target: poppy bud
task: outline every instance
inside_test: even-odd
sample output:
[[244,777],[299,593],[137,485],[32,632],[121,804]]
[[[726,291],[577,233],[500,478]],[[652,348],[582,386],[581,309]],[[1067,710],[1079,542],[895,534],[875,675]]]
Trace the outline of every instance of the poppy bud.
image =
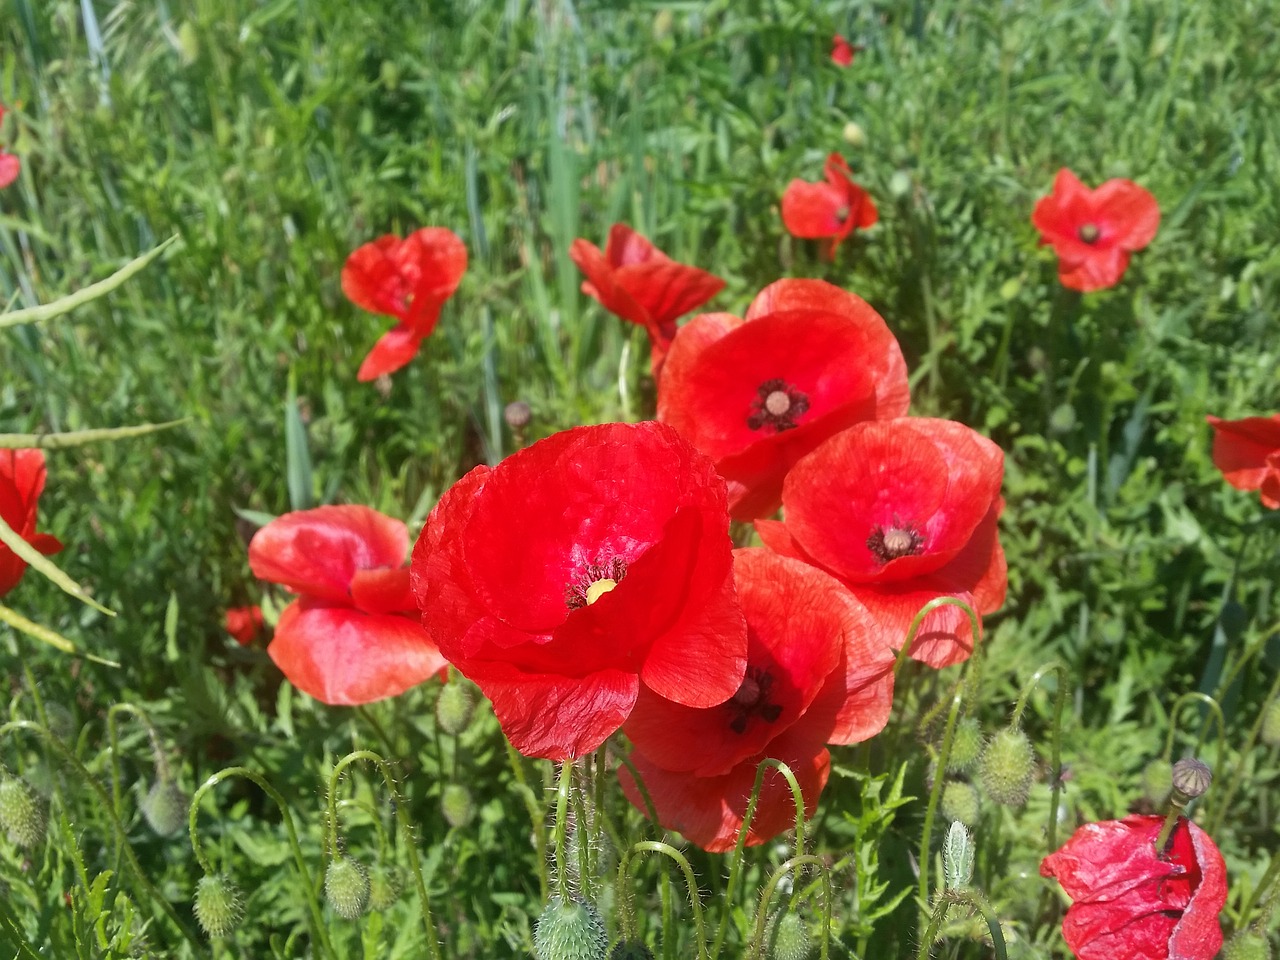
[[911,178],[909,174],[901,169],[893,173],[889,182],[889,192],[896,198],[901,199],[911,192]]
[[842,133],[843,139],[852,146],[856,148],[860,148],[866,145],[867,140],[865,132],[861,126],[854,122],[850,121],[845,124]]
[[770,922],[766,940],[769,960],[806,960],[810,953],[811,945],[808,930],[799,915],[792,913],[785,913],[775,916]]
[[30,848],[38,844],[45,832],[45,820],[42,810],[27,784],[21,780],[6,776],[0,783],[0,824],[11,842],[22,848]]
[[1143,795],[1153,806],[1158,807],[1164,804],[1167,799],[1172,788],[1172,767],[1166,759],[1158,758],[1147,764],[1143,771],[1142,776]]
[[200,926],[210,938],[226,937],[239,923],[243,917],[243,903],[237,886],[226,873],[203,876],[197,884],[194,901],[194,914]]
[[534,950],[537,960],[605,960],[608,942],[603,922],[594,906],[587,902],[572,900],[567,902],[553,896],[537,922],[534,937]]
[[1190,800],[1202,796],[1208,789],[1212,781],[1212,773],[1208,765],[1195,758],[1184,758],[1173,764],[1171,780],[1174,790]]
[[513,431],[521,430],[530,424],[532,417],[532,411],[530,405],[522,400],[516,400],[507,404],[504,409],[504,420]]
[[978,720],[972,718],[964,718],[957,726],[954,732],[951,749],[946,766],[947,773],[959,773],[965,771],[977,761],[984,747],[984,740]]
[[140,807],[144,818],[155,833],[160,836],[170,836],[178,832],[186,821],[191,798],[178,785],[167,779],[163,778],[154,783]]
[[470,822],[473,812],[472,798],[470,792],[460,784],[449,784],[444,788],[441,801],[442,811],[446,821],[454,828],[463,828]]
[[382,911],[388,909],[398,900],[401,889],[401,879],[399,869],[394,866],[387,867],[378,865],[369,870],[369,908],[374,911]]
[[940,806],[943,816],[950,820],[958,822],[968,827],[976,827],[980,817],[980,801],[977,789],[970,783],[963,781],[948,781],[944,787]]
[[617,944],[609,955],[609,960],[654,960],[652,951],[640,941],[625,941]]
[[436,704],[436,716],[439,727],[445,732],[452,735],[460,734],[468,726],[474,711],[475,699],[470,686],[455,676],[451,681],[442,686]]
[[1223,947],[1221,955],[1222,960],[1271,960],[1272,953],[1268,939],[1264,934],[1254,928],[1250,927],[1236,933]]
[[1272,747],[1280,745],[1280,699],[1272,701],[1268,706],[1264,715],[1261,731],[1261,738],[1264,743]]
[[958,890],[967,887],[972,879],[974,863],[974,846],[972,837],[964,825],[958,821],[953,821],[948,831],[943,848],[943,868],[946,890]]
[[1035,764],[1035,755],[1031,742],[1023,731],[1009,727],[998,732],[987,745],[982,755],[980,772],[984,788],[991,799],[1006,806],[1020,807],[1025,804],[1028,796]]
[[325,891],[326,899],[337,914],[344,919],[355,920],[362,915],[369,901],[371,884],[368,873],[363,864],[351,857],[344,855],[332,860],[325,873]]

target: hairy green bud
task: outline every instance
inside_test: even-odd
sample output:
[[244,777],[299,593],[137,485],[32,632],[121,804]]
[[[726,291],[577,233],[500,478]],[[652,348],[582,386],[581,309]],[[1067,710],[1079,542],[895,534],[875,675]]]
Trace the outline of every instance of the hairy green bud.
[[952,822],[944,841],[943,852],[943,869],[946,888],[951,891],[966,888],[972,880],[975,853],[973,839],[964,825],[957,820]]
[[963,781],[948,781],[944,786],[940,805],[943,816],[950,820],[971,828],[976,826],[980,817],[980,799],[977,789],[970,783]]
[[811,950],[811,944],[807,927],[799,915],[790,912],[775,915],[769,922],[766,932],[767,955],[772,960],[807,960]]
[[471,795],[467,788],[459,784],[448,784],[443,791],[441,801],[443,814],[446,820],[452,827],[459,828],[465,827],[471,820],[474,811]]
[[190,797],[176,784],[169,780],[162,779],[155,782],[140,805],[144,818],[155,833],[161,836],[170,836],[178,832],[186,823],[190,801]]
[[194,901],[194,913],[198,923],[210,938],[221,938],[227,936],[240,922],[243,917],[243,903],[238,887],[228,875],[224,873],[204,875],[197,884]]
[[1026,803],[1032,781],[1035,764],[1034,749],[1029,739],[1023,731],[1009,727],[996,734],[987,745],[982,755],[980,772],[984,788],[991,799],[1006,806],[1019,807]]
[[339,916],[348,920],[358,919],[363,913],[369,901],[371,886],[368,872],[362,863],[348,856],[344,855],[331,861],[325,873],[325,895],[330,905]]
[[6,777],[0,781],[0,826],[14,845],[23,848],[35,847],[45,834],[45,819],[41,807],[26,783],[18,778]]
[[1225,943],[1220,956],[1222,960],[1271,960],[1272,953],[1268,939],[1265,934],[1253,928],[1249,927],[1239,931]]
[[979,758],[984,748],[984,738],[978,721],[973,718],[963,718],[955,729],[946,767],[948,773],[960,773],[970,768]]
[[1166,802],[1172,789],[1172,768],[1170,763],[1162,758],[1158,758],[1149,762],[1142,772],[1142,785],[1144,798],[1155,807],[1160,807]]
[[391,907],[399,898],[402,887],[402,882],[399,869],[394,866],[384,866],[378,865],[369,870],[369,909],[376,911],[383,911]]
[[461,734],[468,726],[474,713],[475,699],[470,685],[460,678],[455,676],[440,689],[436,705],[436,714],[438,726],[445,732],[452,735]]
[[1262,741],[1269,746],[1280,746],[1280,699],[1272,701],[1266,708],[1260,733]]
[[537,922],[534,937],[534,950],[537,960],[605,960],[608,947],[608,940],[602,920],[592,903],[573,900],[565,901],[553,896]]

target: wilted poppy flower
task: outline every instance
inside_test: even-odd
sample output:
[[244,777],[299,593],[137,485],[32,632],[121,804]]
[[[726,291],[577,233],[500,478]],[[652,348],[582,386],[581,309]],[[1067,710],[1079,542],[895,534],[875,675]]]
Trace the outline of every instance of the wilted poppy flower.
[[358,381],[368,381],[400,369],[416,355],[422,341],[433,331],[444,303],[456,290],[467,268],[467,251],[460,238],[447,228],[430,227],[418,230],[403,240],[393,235],[387,235],[360,247],[348,257],[341,274],[342,290],[354,304],[369,311],[397,318],[400,322],[381,338],[364,360],[358,373]]
[[831,59],[834,64],[841,67],[849,67],[853,62],[856,54],[865,48],[860,45],[853,45],[841,35],[834,35],[833,40]]
[[1069,289],[1087,292],[1112,286],[1120,280],[1129,262],[1130,253],[1146,247],[1156,235],[1160,217],[1157,202],[1150,192],[1128,179],[1111,179],[1095,190],[1090,190],[1068,169],[1062,167],[1056,175],[1052,193],[1037,202],[1031,220],[1041,234],[1040,245],[1052,245],[1059,259],[1059,279]]
[[1263,505],[1271,509],[1280,508],[1280,413],[1267,417],[1250,417],[1237,420],[1224,420],[1212,415],[1205,417],[1215,432],[1212,454],[1214,463],[1221,471],[1229,484],[1240,490],[1259,490]]
[[794,463],[824,440],[857,421],[900,417],[906,413],[910,401],[906,366],[897,342],[881,317],[861,298],[819,280],[783,279],[768,286],[753,300],[744,320],[728,314],[703,314],[683,326],[672,345],[658,390],[658,418],[670,424],[716,462],[717,469],[729,484],[731,514],[738,519],[752,519],[773,513],[780,503],[783,478]]
[[240,645],[245,646],[251,644],[261,631],[264,625],[264,620],[261,608],[257,604],[242,607],[228,608],[225,614],[225,629]]
[[676,332],[676,320],[711,299],[725,286],[723,280],[703,270],[673,261],[644,237],[623,223],[611,227],[604,251],[584,239],[574,239],[569,255],[587,277],[582,286],[583,293],[595,299],[607,310],[625,320],[644,326],[648,331],[651,343],[651,368],[657,378],[667,350]]
[[1223,941],[1218,917],[1228,896],[1224,858],[1210,837],[1187,819],[1179,817],[1164,851],[1154,846],[1164,822],[1164,817],[1135,815],[1122,819],[1084,825],[1059,850],[1041,862],[1041,875],[1056,878],[1074,902],[1067,910],[1063,924],[1064,940],[1080,960],[1213,960]]
[[325,506],[283,515],[260,529],[249,544],[249,563],[257,578],[282,585],[301,596],[282,611],[267,653],[295,686],[325,703],[345,705],[360,704],[394,696],[446,669],[448,664],[421,625],[416,602],[409,588],[409,570],[404,564],[410,541],[404,524],[362,505]]
[[794,178],[782,196],[781,213],[785,227],[794,236],[807,239],[830,238],[827,255],[832,261],[840,243],[855,229],[870,227],[878,221],[878,210],[865,190],[854,182],[849,167],[839,154],[831,153],[824,166],[825,183],[812,183]]
[[509,741],[525,755],[561,759],[579,756],[596,748],[628,718],[642,684],[661,696],[695,708],[723,703],[739,689],[745,669],[746,628],[733,586],[725,487],[711,463],[666,425],[648,422],[580,427],[556,434],[516,453],[494,468],[476,467],[449,490],[429,516],[413,555],[413,582],[428,630],[449,660],[487,694]]
[[[756,528],[769,548],[810,562],[835,575],[892,633],[895,647],[904,642],[911,621],[926,603],[940,596],[958,597],[982,615],[1002,605],[1006,588],[1006,563],[996,535],[1004,457],[999,447],[960,423],[928,418],[901,418],[857,424],[828,440],[795,464],[783,484],[784,522],[757,521]],[[910,652],[913,657],[938,668],[967,659],[974,641],[968,619],[956,606],[943,605],[927,616]]]
[[[46,480],[45,454],[41,449],[0,449],[0,516],[26,542],[44,555],[50,555],[62,550],[62,542],[50,535],[36,532],[38,499],[44,488]],[[21,579],[28,565],[6,546],[0,543],[0,597],[6,595]]]
[[[8,153],[0,146],[0,189],[8,186],[16,180],[20,171],[20,161],[18,157]],[[0,124],[2,124],[7,109],[0,103]]]

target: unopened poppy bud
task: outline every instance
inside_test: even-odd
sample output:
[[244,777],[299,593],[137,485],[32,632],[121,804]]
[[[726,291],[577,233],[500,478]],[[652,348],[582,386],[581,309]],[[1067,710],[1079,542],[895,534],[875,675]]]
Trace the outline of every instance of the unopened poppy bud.
[[189,796],[176,784],[166,779],[159,779],[151,788],[141,804],[142,815],[154,832],[161,836],[170,836],[178,832],[186,822],[190,801]]
[[1146,800],[1156,807],[1162,806],[1167,799],[1172,788],[1172,768],[1170,763],[1162,758],[1158,758],[1147,764],[1142,773],[1143,794]]
[[945,839],[943,849],[943,869],[946,890],[958,890],[967,887],[972,879],[975,853],[972,835],[960,821],[953,821]]
[[1261,738],[1264,743],[1270,746],[1280,746],[1280,699],[1271,701],[1265,712],[1261,729]]
[[944,817],[950,820],[958,822],[968,827],[976,827],[980,817],[980,801],[977,789],[970,783],[963,781],[949,781],[944,787],[940,806]]
[[21,848],[28,848],[36,846],[45,834],[45,818],[38,802],[25,782],[14,777],[6,777],[0,781],[0,825],[12,843]]
[[238,887],[227,874],[204,875],[197,884],[194,901],[194,914],[200,926],[210,938],[226,937],[239,923],[243,917],[243,903]]
[[442,811],[446,820],[452,827],[459,828],[465,827],[471,820],[473,813],[473,806],[471,794],[462,784],[448,784],[443,791],[441,801]]
[[470,686],[455,676],[440,689],[436,707],[436,716],[439,727],[445,732],[452,735],[460,734],[468,726],[474,711],[475,699]]
[[520,430],[528,426],[531,421],[532,413],[530,405],[526,401],[518,400],[507,404],[504,409],[504,420],[512,430]]
[[892,196],[896,198],[904,198],[911,190],[911,177],[906,171],[898,170],[892,174],[889,183],[889,190]]
[[654,960],[652,951],[640,941],[625,941],[617,944],[609,954],[609,960]]
[[806,960],[812,950],[809,934],[805,924],[799,915],[792,913],[784,913],[774,917],[770,922],[766,937],[769,960]]
[[348,920],[358,919],[363,913],[370,897],[370,882],[367,870],[360,862],[348,856],[343,855],[330,862],[325,875],[325,895],[330,905],[339,916]]
[[608,938],[600,915],[592,904],[575,900],[565,901],[553,896],[537,922],[534,937],[534,950],[537,960],[605,960],[608,947]]
[[1272,954],[1268,938],[1261,932],[1251,927],[1238,932],[1226,942],[1220,955],[1221,960],[1271,960]]
[[972,718],[964,718],[955,729],[946,767],[947,773],[959,773],[965,771],[977,761],[984,747],[984,740],[978,720]]
[[995,735],[987,745],[981,758],[981,777],[984,788],[991,799],[1004,805],[1018,807],[1025,804],[1028,796],[1035,764],[1034,749],[1026,734],[1019,729],[1005,728]]
[[858,148],[865,146],[867,138],[864,130],[860,125],[852,121],[845,123],[842,133],[843,139],[853,147]]
[[369,909],[376,911],[382,911],[391,907],[399,898],[402,884],[399,869],[395,867],[376,866],[369,870]]
[[1195,758],[1183,758],[1172,765],[1172,784],[1174,789],[1189,799],[1200,797],[1207,791],[1212,781],[1212,773],[1208,765]]

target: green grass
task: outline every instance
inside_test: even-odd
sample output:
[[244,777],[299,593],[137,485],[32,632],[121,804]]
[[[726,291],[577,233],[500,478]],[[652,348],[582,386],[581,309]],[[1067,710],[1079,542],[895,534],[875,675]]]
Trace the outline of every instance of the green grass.
[[[191,425],[169,434],[52,453],[42,524],[69,544],[59,564],[122,615],[110,621],[31,576],[6,601],[124,669],[72,661],[1,633],[15,716],[32,717],[33,693],[72,712],[75,751],[102,778],[106,707],[132,701],[151,712],[189,789],[224,765],[262,770],[294,805],[315,880],[320,862],[319,774],[352,747],[369,747],[399,758],[449,956],[526,956],[541,897],[529,816],[491,716],[454,744],[434,731],[430,686],[356,714],[294,697],[262,653],[237,649],[220,629],[223,608],[257,598],[236,509],[280,514],[300,500],[358,502],[416,521],[463,471],[514,448],[498,412],[511,399],[533,405],[532,437],[581,423],[651,415],[646,343],[581,295],[567,246],[625,219],[673,256],[728,280],[712,308],[738,311],[780,275],[822,276],[871,300],[899,336],[915,379],[913,412],[961,418],[1005,447],[1010,599],[991,625],[981,693],[971,706],[994,732],[1029,675],[1054,657],[1068,664],[1069,819],[1120,816],[1138,798],[1141,768],[1162,750],[1174,698],[1188,690],[1222,694],[1229,736],[1219,782],[1246,775],[1219,839],[1232,873],[1228,930],[1275,846],[1275,752],[1240,751],[1280,662],[1276,641],[1227,689],[1223,672],[1275,625],[1276,523],[1212,469],[1204,413],[1238,417],[1280,410],[1276,224],[1280,219],[1280,30],[1269,2],[797,3],[344,3],[189,0],[95,8],[92,30],[75,2],[11,0],[0,34],[0,99],[13,109],[23,177],[0,195],[0,301],[29,307],[91,283],[174,233],[179,246],[111,297],[57,320],[0,334],[0,431],[75,430],[192,417]],[[950,692],[954,672],[911,677],[890,733],[837,759],[817,835],[859,861],[838,875],[842,943],[860,957],[914,954],[916,909],[910,898],[878,923],[862,882],[907,890],[925,806],[916,798],[889,817],[875,797],[905,765],[904,795],[925,797],[921,718]],[[466,239],[472,266],[422,355],[383,392],[354,382],[358,362],[386,325],[346,303],[337,280],[346,253],[377,234],[446,225]],[[28,736],[0,740],[0,760],[45,782],[57,831],[31,864],[0,844],[0,872],[28,939],[80,957],[60,892],[103,870],[152,918],[88,789]],[[1158,197],[1161,231],[1116,290],[1088,296],[1073,314],[1028,217],[1061,165],[1090,182],[1131,176]],[[201,821],[213,847],[252,893],[237,943],[246,956],[302,955],[309,891],[292,871],[278,816],[252,787],[222,786]],[[1033,889],[1050,795],[1042,782],[1024,813],[985,813],[977,879],[1009,926],[1012,956],[1065,956],[1054,914]],[[842,151],[878,203],[882,222],[825,263],[815,245],[785,236],[776,205],[790,178],[816,179],[831,150]],[[198,872],[186,841],[151,836],[125,789],[126,829],[155,885],[184,917]],[[409,895],[363,936],[371,956],[420,956],[422,933]],[[371,856],[388,799],[361,774],[347,822]],[[293,384],[310,456],[310,490],[290,489],[286,403]],[[456,763],[479,796],[472,826],[448,828],[438,798]],[[123,764],[131,783],[150,778],[145,736],[127,725]],[[1027,724],[1046,758],[1051,698],[1036,694]],[[846,71],[827,59],[835,31],[868,47]],[[968,927],[951,929],[939,955],[985,956]],[[148,933],[157,956],[180,950],[173,927],[155,918]],[[693,857],[704,890],[724,884],[719,858]],[[1178,750],[1195,742],[1200,716],[1182,711]],[[334,934],[357,957],[360,925],[334,922]],[[545,806],[543,771],[525,763],[535,809]],[[867,131],[860,150],[841,140],[849,120]],[[753,859],[750,891],[777,850]],[[656,865],[640,873],[659,892]]]

